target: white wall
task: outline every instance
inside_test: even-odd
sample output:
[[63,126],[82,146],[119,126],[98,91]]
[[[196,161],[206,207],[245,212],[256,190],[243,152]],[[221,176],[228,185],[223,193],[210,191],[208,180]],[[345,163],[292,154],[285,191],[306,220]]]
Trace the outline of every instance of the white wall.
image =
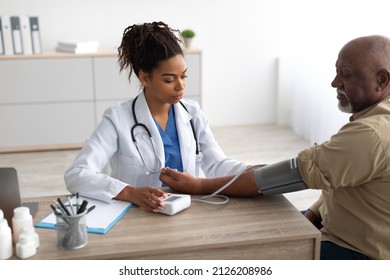
[[[292,11],[294,15],[292,22],[293,35],[286,44],[291,47],[282,56],[281,62],[285,79],[278,81],[281,97],[281,105],[278,109],[277,122],[291,126],[296,133],[311,141],[320,143],[326,140],[348,121],[349,114],[341,113],[337,108],[336,90],[330,86],[335,74],[335,64],[340,48],[350,40],[357,37],[375,34],[390,36],[390,30],[388,22],[388,16],[390,5],[390,1],[382,0],[332,0],[322,1],[300,0],[295,2]],[[287,61],[287,65],[282,63]]]
[[278,54],[279,39],[284,30],[284,24],[288,24],[288,12],[283,7],[284,0],[255,1],[251,0],[234,1],[230,0],[167,0],[163,1],[151,0],[44,0],[1,0],[0,14],[20,14],[39,15],[43,47],[45,51],[53,51],[58,40],[77,39],[83,40],[98,39],[101,43],[102,48],[112,48],[119,44],[124,28],[131,24],[156,20],[163,20],[176,29],[193,28],[197,34],[193,44],[203,50],[203,76],[204,110],[212,125],[229,125],[267,123],[275,121],[276,98],[275,93],[276,58]]
[[[0,14],[20,14],[39,15],[44,51],[53,51],[57,40],[76,39],[84,40],[95,39],[100,40],[102,48],[112,48],[119,44],[123,30],[129,25],[147,21],[162,20],[177,29],[192,28],[198,33],[194,41],[194,46],[203,49],[203,105],[212,126],[268,123],[278,122],[292,126],[297,133],[313,141],[323,141],[338,129],[348,116],[338,112],[334,91],[330,86],[334,71],[334,65],[338,51],[343,44],[354,37],[374,33],[390,35],[388,20],[389,1],[385,0],[329,0],[325,1],[303,0],[169,0],[162,1],[147,0],[1,0]],[[284,67],[284,79],[278,79],[278,57],[285,61],[290,61],[294,65]]]

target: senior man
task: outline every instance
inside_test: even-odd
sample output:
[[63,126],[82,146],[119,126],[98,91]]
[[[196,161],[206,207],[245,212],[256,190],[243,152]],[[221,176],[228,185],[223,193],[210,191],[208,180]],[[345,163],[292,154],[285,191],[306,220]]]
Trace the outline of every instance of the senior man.
[[[318,201],[307,210],[305,215],[313,224],[317,224],[322,232],[321,259],[390,259],[390,87],[390,38],[376,35],[357,38],[349,42],[340,50],[336,64],[336,75],[331,85],[336,89],[339,109],[344,112],[352,114],[349,122],[327,141],[320,145],[315,145],[300,152],[296,158],[258,168],[253,168],[243,173],[228,187],[221,192],[226,195],[239,196],[272,195],[307,189],[322,189],[322,194]],[[159,179],[176,191],[193,194],[205,194],[213,193],[229,181],[233,177],[205,178],[196,178],[188,174],[164,168]]]

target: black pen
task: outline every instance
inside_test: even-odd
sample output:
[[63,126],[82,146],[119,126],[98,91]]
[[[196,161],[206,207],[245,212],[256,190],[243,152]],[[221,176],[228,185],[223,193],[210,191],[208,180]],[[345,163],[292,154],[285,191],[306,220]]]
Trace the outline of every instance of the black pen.
[[79,214],[80,214],[84,212],[88,203],[88,201],[84,200],[81,205],[78,212],[76,213]]
[[55,215],[63,215],[59,212],[57,211],[60,211],[51,204],[50,206],[53,210]]
[[79,193],[77,191],[76,196],[76,215],[79,210],[79,200],[78,202],[79,197]]
[[53,202],[54,202],[56,206],[55,208],[57,209],[57,214],[59,210],[60,213],[58,214],[65,216],[66,216],[66,214],[63,209],[58,202],[59,201],[53,200]]
[[59,197],[57,200],[60,205],[63,209],[65,213],[69,216],[71,215],[67,208],[66,208],[60,199]]
[[93,210],[96,206],[94,205],[89,208],[88,209],[86,214],[87,214]]
[[63,221],[64,221],[68,224],[70,223],[66,220],[65,215],[65,214],[59,205],[59,203],[57,201],[53,200],[56,204],[57,206],[58,204],[58,208],[57,208],[52,205],[49,206],[53,209],[54,213],[54,215],[58,217],[61,217]]

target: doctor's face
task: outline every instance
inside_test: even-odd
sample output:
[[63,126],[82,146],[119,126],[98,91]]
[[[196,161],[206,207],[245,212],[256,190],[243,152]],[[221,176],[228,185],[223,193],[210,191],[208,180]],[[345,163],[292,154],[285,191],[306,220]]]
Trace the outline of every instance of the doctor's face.
[[154,69],[151,73],[145,74],[145,80],[141,83],[143,83],[147,100],[163,104],[169,103],[170,104],[174,104],[180,101],[183,97],[184,91],[186,84],[186,74],[187,70],[185,61],[183,55],[178,55],[163,61],[159,62],[158,67]]

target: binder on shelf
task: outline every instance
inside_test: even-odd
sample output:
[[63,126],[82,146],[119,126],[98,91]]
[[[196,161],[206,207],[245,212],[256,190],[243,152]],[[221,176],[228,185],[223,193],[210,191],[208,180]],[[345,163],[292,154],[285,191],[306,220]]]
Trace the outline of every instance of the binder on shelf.
[[23,54],[23,46],[21,30],[20,21],[19,16],[12,16],[10,17],[11,27],[12,36],[13,48],[14,54]]
[[99,45],[99,41],[59,41],[56,46],[56,50],[60,52],[69,52],[78,54],[83,53],[88,53],[97,52],[98,50]]
[[99,41],[91,40],[93,41],[59,41],[57,45],[62,48],[70,49],[85,48],[85,49],[89,48],[94,49],[94,48],[98,48],[99,44]]
[[7,55],[14,54],[13,47],[12,37],[11,28],[10,16],[6,15],[2,15],[4,16],[1,16],[2,25],[3,45],[4,54]]
[[4,47],[2,30],[1,17],[0,18],[0,55],[3,55],[4,53]]
[[31,27],[30,29],[30,20],[29,16],[25,15],[21,15],[20,18],[21,33],[22,35],[23,48],[24,54],[31,54],[33,53],[32,48]]
[[40,30],[38,18],[37,16],[30,16],[30,26],[31,30],[32,48],[33,54],[38,54],[42,53],[41,45]]

